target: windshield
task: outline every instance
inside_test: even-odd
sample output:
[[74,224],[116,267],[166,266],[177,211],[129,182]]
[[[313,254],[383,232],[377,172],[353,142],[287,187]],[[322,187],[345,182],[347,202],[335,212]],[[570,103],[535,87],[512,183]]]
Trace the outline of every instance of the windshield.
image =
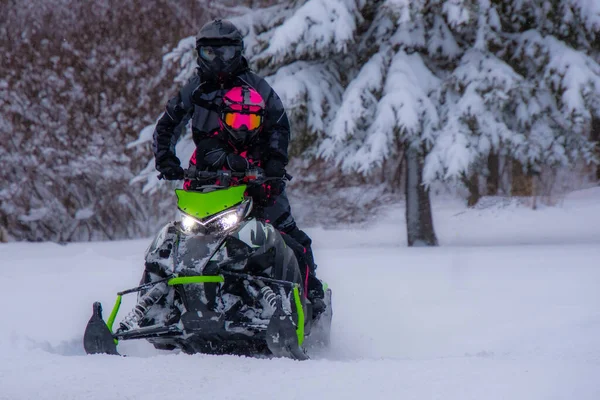
[[175,190],[178,199],[177,204],[179,209],[186,214],[198,219],[203,219],[211,216],[223,211],[240,203],[244,200],[244,194],[246,190],[246,185],[240,185],[224,189],[220,189],[209,192],[188,191],[180,189]]

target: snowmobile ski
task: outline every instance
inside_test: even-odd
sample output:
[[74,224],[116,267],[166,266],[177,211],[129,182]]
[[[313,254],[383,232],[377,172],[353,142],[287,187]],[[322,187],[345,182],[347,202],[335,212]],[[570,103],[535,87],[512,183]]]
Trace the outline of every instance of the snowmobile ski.
[[84,348],[87,354],[102,354],[119,355],[115,341],[111,332],[102,317],[102,307],[100,302],[95,302],[93,305],[93,313],[86,327],[83,343],[84,343]]
[[[297,360],[306,360],[310,359],[301,346],[298,339],[303,340],[303,329],[301,332],[302,337],[299,337],[297,327],[293,320],[291,315],[285,312],[282,307],[281,297],[278,296],[277,305],[276,309],[267,327],[266,334],[266,342],[269,349],[275,357],[280,357],[289,358]],[[303,324],[303,320],[298,322]]]

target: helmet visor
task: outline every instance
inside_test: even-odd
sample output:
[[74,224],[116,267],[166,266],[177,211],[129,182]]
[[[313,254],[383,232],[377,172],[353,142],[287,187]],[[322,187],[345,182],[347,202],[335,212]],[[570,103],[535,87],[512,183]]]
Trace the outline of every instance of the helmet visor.
[[244,127],[250,131],[254,130],[260,127],[262,123],[262,116],[257,114],[248,113],[226,112],[223,117],[224,123],[229,127],[234,130],[238,130]]
[[236,54],[241,51],[241,46],[230,45],[226,46],[200,46],[198,50],[199,54],[201,58],[207,61],[212,61],[217,57],[224,61],[229,61],[235,58]]

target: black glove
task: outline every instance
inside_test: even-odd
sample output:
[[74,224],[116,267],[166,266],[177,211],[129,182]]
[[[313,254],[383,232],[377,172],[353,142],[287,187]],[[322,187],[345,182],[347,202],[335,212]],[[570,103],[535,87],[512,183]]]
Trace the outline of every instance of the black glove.
[[270,206],[273,202],[271,200],[266,188],[266,184],[258,185],[260,184],[256,184],[248,186],[247,191],[248,195],[252,197],[254,203],[257,208],[262,208]]
[[267,161],[264,168],[266,176],[269,177],[284,177],[286,173],[285,167],[285,163],[278,159],[274,158]]
[[249,161],[245,158],[239,155],[233,153],[229,153],[226,158],[226,164],[228,168],[232,171],[237,172],[244,172],[249,169],[250,169],[250,165]]
[[160,161],[157,161],[156,165],[156,169],[160,172],[163,178],[167,180],[180,180],[184,178],[184,173],[183,169],[180,165],[180,161],[177,157],[173,156],[171,157],[165,158]]
[[285,182],[282,180],[276,179],[278,180],[270,180],[265,183],[266,187],[266,191],[268,195],[269,198],[271,198],[273,203],[274,203],[276,198],[284,191],[285,187]]
[[272,206],[275,202],[277,198],[283,191],[285,187],[285,183],[280,180],[271,180],[273,181],[268,181],[260,185],[253,185],[249,186],[247,190],[248,194],[252,197],[255,203],[259,207],[268,207]]

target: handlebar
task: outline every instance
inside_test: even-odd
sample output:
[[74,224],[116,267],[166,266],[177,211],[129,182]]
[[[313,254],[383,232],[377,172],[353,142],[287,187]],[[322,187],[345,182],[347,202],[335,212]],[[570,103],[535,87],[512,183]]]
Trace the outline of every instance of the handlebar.
[[[243,172],[238,172],[226,170],[210,171],[204,171],[198,170],[196,166],[192,165],[188,169],[184,169],[184,179],[199,181],[217,180],[224,186],[229,186],[232,178],[241,178],[241,181],[245,183],[254,183],[261,184],[268,181],[279,180],[290,181],[293,177],[287,173],[281,177],[267,177],[261,168],[253,168]],[[158,176],[159,180],[164,179],[162,174]]]
[[225,180],[229,180],[233,177],[240,178],[245,178],[251,176],[258,176],[260,173],[260,171],[256,170],[256,175],[249,175],[250,170],[245,172],[236,172],[227,170],[211,171],[200,171],[194,166],[190,166],[189,168],[184,170],[184,178],[191,180],[209,180],[214,179]]

